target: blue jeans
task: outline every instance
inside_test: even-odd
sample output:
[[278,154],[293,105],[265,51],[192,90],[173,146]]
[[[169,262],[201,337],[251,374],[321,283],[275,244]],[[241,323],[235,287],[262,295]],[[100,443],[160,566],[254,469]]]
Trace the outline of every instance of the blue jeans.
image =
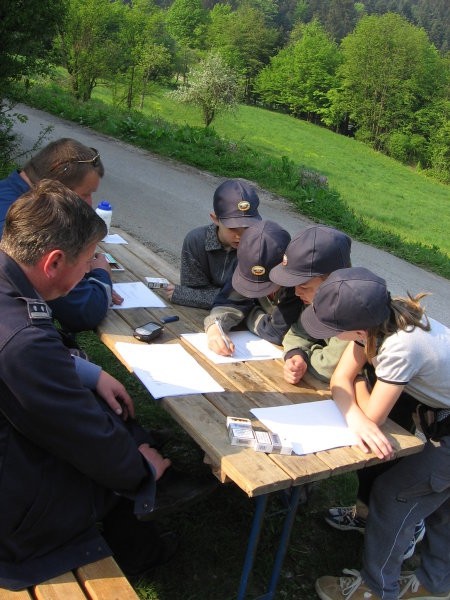
[[385,600],[397,600],[399,592],[398,581],[402,564],[402,557],[413,536],[415,525],[424,518],[426,525],[426,534],[422,545],[421,566],[415,573],[422,585],[433,593],[444,593],[450,591],[450,436],[445,436],[438,445],[428,442],[422,452],[404,458],[377,478],[371,491],[369,516],[366,525],[362,577],[371,590]]

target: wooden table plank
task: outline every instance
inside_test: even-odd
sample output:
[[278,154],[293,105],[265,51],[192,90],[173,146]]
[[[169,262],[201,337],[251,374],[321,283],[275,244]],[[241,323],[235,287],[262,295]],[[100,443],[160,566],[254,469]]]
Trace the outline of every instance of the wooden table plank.
[[220,481],[226,481],[227,477],[231,479],[250,496],[260,495],[267,492],[290,487],[292,483],[291,478],[281,469],[264,453],[259,453],[251,449],[231,445],[226,430],[226,416],[215,408],[203,395],[190,395],[185,397],[180,401],[179,397],[166,398],[162,401],[162,405],[173,417],[202,448],[219,472]]

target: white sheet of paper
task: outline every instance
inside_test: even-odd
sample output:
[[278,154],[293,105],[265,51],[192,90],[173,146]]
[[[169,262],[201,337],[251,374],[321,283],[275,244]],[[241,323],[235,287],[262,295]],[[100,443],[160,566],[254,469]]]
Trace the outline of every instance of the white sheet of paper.
[[356,435],[348,428],[344,418],[333,400],[322,400],[308,403],[266,408],[257,408],[250,410],[267,428],[283,437],[288,439],[292,444],[294,452],[299,455],[311,453],[338,447],[356,444]]
[[108,234],[102,241],[106,243],[115,244],[128,244],[128,243],[123,237],[118,234]]
[[219,355],[209,349],[207,345],[207,338],[206,333],[196,333],[182,334],[183,337],[210,360],[216,364],[239,362],[253,360],[262,360],[278,358],[282,357],[282,351],[271,343],[263,339],[248,331],[234,331],[227,334],[235,345],[235,351],[232,357],[227,357]]
[[163,308],[167,306],[163,301],[142,282],[128,282],[126,283],[114,283],[113,287],[118,294],[124,298],[123,304],[118,305],[114,305],[110,308],[116,309],[141,308]]
[[223,392],[224,390],[192,356],[179,344],[153,344],[149,345],[118,342],[115,347],[155,399],[167,396],[172,396],[212,392]]

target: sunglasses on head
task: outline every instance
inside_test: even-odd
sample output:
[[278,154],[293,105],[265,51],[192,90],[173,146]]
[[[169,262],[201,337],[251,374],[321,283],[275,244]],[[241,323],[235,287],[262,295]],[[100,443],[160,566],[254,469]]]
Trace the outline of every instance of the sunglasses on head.
[[88,159],[81,160],[77,159],[70,159],[66,161],[60,162],[51,168],[51,172],[55,170],[64,164],[66,165],[63,170],[63,173],[65,173],[69,167],[70,164],[78,163],[79,164],[91,164],[95,169],[99,165],[100,159],[100,155],[97,149],[91,147],[90,149],[96,154],[92,158]]

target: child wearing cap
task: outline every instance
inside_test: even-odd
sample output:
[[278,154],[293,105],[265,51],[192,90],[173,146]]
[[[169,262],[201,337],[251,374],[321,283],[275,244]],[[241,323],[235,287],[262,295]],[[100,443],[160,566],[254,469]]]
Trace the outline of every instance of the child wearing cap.
[[216,297],[212,311],[204,320],[204,324],[209,348],[218,354],[227,356],[232,354],[234,350],[233,342],[226,334],[229,330],[246,320],[246,324],[252,332],[269,341],[279,344],[291,323],[297,319],[299,312],[299,301],[290,290],[279,290],[279,286],[270,281],[269,274],[272,267],[279,263],[291,238],[289,233],[273,221],[262,221],[243,232],[237,251],[237,264],[232,277]]
[[254,188],[243,180],[231,179],[222,183],[215,191],[213,201],[213,211],[210,215],[212,223],[190,231],[184,239],[181,256],[180,285],[169,284],[165,291],[167,298],[176,304],[208,309],[212,306],[214,298],[232,274],[236,263],[236,251],[242,234],[247,228],[261,220],[258,210],[259,198]]
[[327,278],[330,273],[337,269],[350,266],[351,239],[343,233],[333,228],[320,225],[314,225],[306,228],[294,236],[287,248],[282,261],[270,271],[270,279],[277,285],[294,288],[299,304],[298,317],[284,337],[283,341],[284,355],[284,376],[286,381],[292,384],[298,383],[307,371],[322,381],[328,382],[346,346],[346,342],[331,336],[324,338],[316,338],[309,335],[302,326],[300,316],[305,307],[311,303],[317,289]]
[[[345,577],[320,577],[316,583],[316,591],[322,600],[366,599],[382,600],[425,600],[450,599],[450,379],[447,371],[450,360],[450,329],[426,316],[420,302],[424,295],[391,298],[384,279],[363,268],[337,270],[321,285],[314,298],[314,304],[305,309],[301,318],[305,330],[315,337],[336,336],[349,343],[331,379],[331,389],[333,397],[351,429],[357,433],[363,452],[373,451],[379,458],[392,459],[394,451],[389,441],[379,428],[385,421],[394,405],[403,401],[402,395],[405,391],[419,402],[420,427],[427,440],[423,451],[400,459],[376,479],[371,491],[370,508],[366,526],[362,571],[344,570]],[[425,519],[426,529],[420,565],[415,572],[401,572],[403,557],[418,522]],[[377,380],[371,392],[358,376],[367,360],[374,365]]]

